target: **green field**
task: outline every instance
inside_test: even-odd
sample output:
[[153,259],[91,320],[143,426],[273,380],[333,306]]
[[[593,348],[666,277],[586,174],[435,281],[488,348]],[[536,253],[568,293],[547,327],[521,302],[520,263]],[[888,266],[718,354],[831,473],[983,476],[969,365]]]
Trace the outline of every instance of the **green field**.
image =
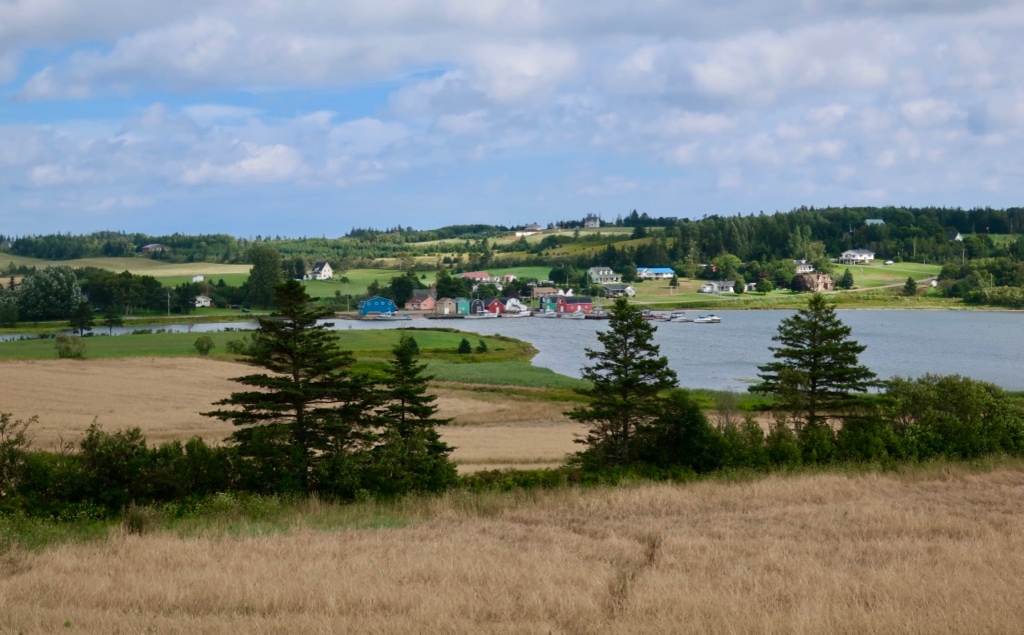
[[[437,381],[471,384],[533,388],[547,388],[565,392],[580,386],[583,382],[528,363],[536,351],[527,343],[501,336],[483,336],[451,330],[413,329],[395,330],[338,330],[337,334],[339,346],[354,353],[360,367],[379,371],[391,355],[390,351],[403,333],[412,334],[421,350],[421,360],[428,364],[429,372]],[[163,333],[158,332],[110,337],[102,334],[85,337],[86,358],[163,357],[198,356],[193,346],[200,333]],[[4,342],[0,343],[0,361],[56,359],[54,339],[48,338]],[[251,337],[251,332],[206,332],[214,340],[215,346],[209,357],[224,360],[235,360],[236,356],[226,353],[228,341]],[[487,352],[460,356],[454,351],[465,336],[475,348],[482,339],[488,348]],[[68,359],[70,365],[78,362]]]

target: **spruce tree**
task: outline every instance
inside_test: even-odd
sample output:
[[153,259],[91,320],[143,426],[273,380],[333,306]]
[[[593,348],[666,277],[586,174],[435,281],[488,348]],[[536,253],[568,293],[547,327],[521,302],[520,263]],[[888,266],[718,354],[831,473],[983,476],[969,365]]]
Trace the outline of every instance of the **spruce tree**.
[[586,349],[586,356],[595,363],[582,369],[582,377],[590,383],[590,387],[580,391],[588,400],[587,404],[567,413],[572,419],[591,426],[587,436],[577,441],[589,447],[580,454],[582,459],[600,466],[628,465],[635,460],[640,449],[637,439],[638,433],[658,419],[665,409],[660,393],[677,385],[677,377],[653,340],[655,328],[649,321],[643,319],[641,311],[627,302],[625,298],[619,298],[613,306],[608,330],[596,334],[604,350]]
[[94,327],[95,323],[93,311],[87,302],[80,302],[72,312],[69,320],[69,324],[74,331],[83,336],[86,330],[90,330]]
[[770,347],[776,361],[759,367],[761,382],[749,388],[751,392],[774,394],[780,406],[792,412],[798,421],[797,428],[824,422],[833,417],[840,417],[855,400],[854,392],[864,392],[877,385],[874,372],[859,363],[859,355],[866,347],[849,338],[851,331],[836,315],[834,306],[820,294],[813,294],[806,308],[780,322],[777,335],[772,338],[780,346]]
[[912,277],[908,277],[905,283],[903,290],[903,295],[909,297],[916,296],[917,292],[917,284]]
[[404,335],[392,350],[393,356],[384,372],[383,385],[384,406],[378,413],[382,429],[379,445],[375,449],[378,482],[373,489],[383,494],[395,495],[416,491],[442,491],[457,480],[457,469],[448,457],[452,449],[440,439],[437,427],[451,422],[437,417],[436,397],[427,393],[428,382],[434,377],[425,375],[426,365],[417,362],[418,346],[410,336]]
[[854,278],[851,271],[848,267],[844,273],[838,284],[841,289],[852,289],[854,285]]
[[303,491],[310,494],[314,489],[313,473],[318,464],[367,449],[373,438],[374,409],[378,405],[376,392],[367,378],[352,372],[353,354],[338,349],[335,337],[319,320],[326,312],[315,308],[301,283],[289,279],[275,288],[273,300],[279,311],[261,319],[254,337],[254,347],[242,354],[246,363],[268,369],[270,373],[251,374],[233,379],[252,390],[237,392],[214,404],[230,407],[203,414],[232,422],[241,429],[230,435],[242,454],[252,459],[258,472],[275,464],[274,473],[295,478]]

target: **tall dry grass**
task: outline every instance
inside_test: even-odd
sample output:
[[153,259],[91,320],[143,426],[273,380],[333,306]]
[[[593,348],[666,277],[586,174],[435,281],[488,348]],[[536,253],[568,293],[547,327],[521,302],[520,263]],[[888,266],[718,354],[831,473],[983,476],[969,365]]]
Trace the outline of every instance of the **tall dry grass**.
[[318,531],[334,508],[311,502],[296,512],[290,533],[258,536],[260,524],[227,523],[182,537],[166,533],[137,536],[118,532],[107,540],[8,554],[0,565],[0,630],[12,632],[207,632],[686,633],[865,633],[1024,632],[1024,463],[1009,462],[985,472],[954,466],[910,469],[900,474],[774,476],[750,482],[703,482],[686,486],[656,485],[495,495],[456,493],[440,499],[417,499],[394,508],[411,525],[394,529]]

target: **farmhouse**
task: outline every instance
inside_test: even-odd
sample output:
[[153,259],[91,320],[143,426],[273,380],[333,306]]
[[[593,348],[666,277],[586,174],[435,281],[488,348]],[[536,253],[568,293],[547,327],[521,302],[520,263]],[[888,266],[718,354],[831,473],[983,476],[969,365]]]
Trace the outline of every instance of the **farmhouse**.
[[591,229],[600,228],[601,224],[601,220],[598,214],[587,214],[584,220],[583,224],[584,228]]
[[791,282],[791,290],[796,291],[822,292],[834,290],[834,283],[829,274],[821,273],[810,273],[808,274],[801,274],[794,277]]
[[643,280],[652,279],[650,280],[665,279],[671,279],[675,274],[674,270],[669,267],[644,267],[637,270],[637,277]]
[[951,242],[957,241],[962,242],[963,240],[962,234],[958,231],[954,229],[946,231],[947,240]]
[[153,243],[154,244],[147,244],[140,248],[140,253],[145,255],[146,254],[156,253],[168,251],[171,249],[167,245]]
[[617,283],[621,282],[621,276],[608,267],[595,266],[588,269],[587,274],[590,281],[594,284],[600,284]]
[[203,295],[197,295],[194,299],[194,303],[196,308],[208,308],[212,306],[212,300],[210,297]]
[[473,284],[490,283],[500,283],[500,278],[492,275],[484,271],[478,271],[476,272],[468,272],[460,274],[459,277],[468,280]]
[[815,268],[813,264],[812,264],[806,260],[801,259],[799,260],[794,260],[795,268],[796,268],[795,273],[798,274],[810,273],[814,271]]
[[392,300],[379,296],[376,296],[360,301],[358,305],[358,309],[359,315],[365,317],[371,314],[385,314],[392,315],[396,313],[397,308],[395,304]]
[[306,274],[305,278],[308,280],[317,280],[324,281],[333,279],[333,270],[327,261],[317,261],[314,265],[311,271]]
[[604,292],[609,298],[628,297],[634,297],[636,293],[635,288],[627,284],[620,283],[616,284],[604,284],[603,287]]
[[868,218],[870,219],[865,219],[864,224],[868,226],[885,225],[884,219],[872,218]]
[[843,252],[839,259],[839,264],[850,265],[869,263],[874,259],[875,255],[872,251],[864,249],[851,249]]
[[710,281],[702,285],[698,290],[699,293],[708,293],[712,294],[727,293],[735,293],[735,281],[731,280],[722,280],[720,281]]

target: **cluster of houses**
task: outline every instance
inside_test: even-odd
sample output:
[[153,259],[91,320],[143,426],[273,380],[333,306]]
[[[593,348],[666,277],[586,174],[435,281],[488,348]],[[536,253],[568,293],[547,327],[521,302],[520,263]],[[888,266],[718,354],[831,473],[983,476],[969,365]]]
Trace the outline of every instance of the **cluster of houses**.
[[[448,316],[453,317],[487,313],[500,315],[507,313],[523,313],[531,310],[518,298],[513,297],[493,298],[467,298],[463,297],[434,299],[432,289],[416,290],[413,298],[404,305],[405,310],[431,313],[437,316]],[[558,313],[589,312],[593,310],[593,300],[587,296],[571,296],[562,294],[540,297],[541,310]],[[358,306],[359,316],[364,317],[375,315],[394,315],[399,310],[393,300],[376,296],[360,302]]]

